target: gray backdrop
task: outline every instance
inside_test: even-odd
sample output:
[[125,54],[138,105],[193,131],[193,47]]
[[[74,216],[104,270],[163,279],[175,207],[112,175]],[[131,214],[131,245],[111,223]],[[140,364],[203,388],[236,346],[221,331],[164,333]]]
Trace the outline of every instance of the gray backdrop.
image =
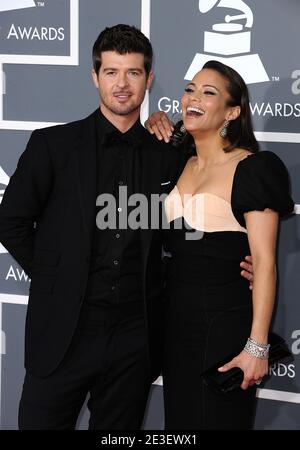
[[[300,204],[300,134],[299,130],[300,100],[299,24],[300,6],[299,0],[222,0],[210,1],[184,0],[75,0],[0,0],[0,202],[9,179],[33,129],[82,118],[98,106],[98,97],[90,78],[92,45],[99,32],[106,26],[122,22],[137,26],[150,36],[155,52],[155,82],[148,100],[144,105],[142,118],[147,117],[148,111],[163,110],[176,120],[180,116],[179,103],[187,79],[208,59],[220,59],[236,68],[246,78],[250,91],[254,127],[262,148],[275,151],[282,159],[290,171],[294,200]],[[300,206],[296,206],[296,216],[282,222],[278,252],[279,286],[274,329],[285,337],[293,353],[293,358],[272,368],[270,378],[258,392],[259,399],[255,428],[260,429],[300,429],[300,380],[299,363],[300,343],[299,271],[300,249]],[[0,347],[1,351],[0,372],[1,429],[17,429],[17,410],[24,373],[23,364],[24,325],[29,279],[4,248],[0,246]],[[144,424],[145,429],[162,429],[164,420],[161,379],[152,388]],[[84,407],[77,427],[87,428],[88,413]],[[225,16],[230,16],[226,23]]]

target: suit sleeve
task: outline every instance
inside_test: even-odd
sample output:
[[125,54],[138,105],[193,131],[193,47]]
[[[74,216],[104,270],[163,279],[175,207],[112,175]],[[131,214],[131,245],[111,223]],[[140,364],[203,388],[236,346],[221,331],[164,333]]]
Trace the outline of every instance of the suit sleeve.
[[12,176],[4,194],[2,202],[0,206],[0,241],[30,277],[33,257],[34,239],[36,228],[36,224],[44,208],[53,184],[53,168],[44,135],[41,130],[36,130],[32,134],[27,145],[26,149],[20,158],[15,172]]

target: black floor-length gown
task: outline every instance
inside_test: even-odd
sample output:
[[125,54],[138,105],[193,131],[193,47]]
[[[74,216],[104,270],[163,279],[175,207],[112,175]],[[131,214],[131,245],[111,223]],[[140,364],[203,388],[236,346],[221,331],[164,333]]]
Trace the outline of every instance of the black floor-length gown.
[[[165,407],[165,429],[250,429],[253,423],[256,387],[249,388],[245,391],[240,388],[228,395],[218,395],[205,386],[201,378],[201,373],[208,367],[232,354],[238,354],[243,348],[250,334],[252,319],[252,294],[248,281],[241,277],[240,262],[250,253],[244,217],[244,212],[269,208],[279,212],[280,216],[292,212],[294,205],[289,193],[289,178],[284,164],[273,152],[260,152],[249,156],[238,163],[233,180],[231,203],[212,193],[200,193],[192,196],[183,202],[176,185],[165,201],[165,211],[171,229],[165,231],[167,246],[172,256],[168,260],[166,303],[166,334],[163,371]],[[183,221],[185,228],[179,228]]]

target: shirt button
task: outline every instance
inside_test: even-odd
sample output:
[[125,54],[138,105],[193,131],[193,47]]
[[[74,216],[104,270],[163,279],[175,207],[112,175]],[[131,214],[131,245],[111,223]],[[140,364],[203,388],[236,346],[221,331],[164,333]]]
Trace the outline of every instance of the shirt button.
[[118,207],[118,212],[121,212],[122,210],[122,208],[120,207]]
[[120,238],[120,234],[118,233],[115,235],[116,239],[119,239]]
[[114,260],[113,262],[116,267],[119,263],[119,261],[118,260]]
[[121,179],[118,183],[121,187],[124,183]]
[[114,291],[116,287],[115,286],[111,286],[111,290]]

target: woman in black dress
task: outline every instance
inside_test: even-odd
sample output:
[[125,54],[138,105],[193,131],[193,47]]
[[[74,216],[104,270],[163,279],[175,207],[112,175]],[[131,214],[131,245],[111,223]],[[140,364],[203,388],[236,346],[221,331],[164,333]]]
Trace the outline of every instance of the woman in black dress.
[[[175,187],[166,199],[165,210],[170,229],[165,232],[168,249],[171,253],[168,270],[165,355],[163,371],[165,408],[165,425],[167,429],[250,429],[253,422],[256,386],[268,372],[268,335],[275,295],[276,277],[275,254],[279,216],[292,212],[294,205],[289,193],[288,174],[282,161],[272,152],[258,152],[258,144],[253,134],[247,87],[239,74],[229,67],[215,61],[209,61],[187,86],[182,99],[183,121],[175,126],[173,142],[190,151],[191,155]],[[240,388],[226,396],[214,393],[203,383],[201,375],[204,370],[232,354],[236,355],[220,371],[236,366],[243,370],[244,376]],[[253,290],[249,289],[248,282],[240,276],[240,262],[250,251],[252,256],[254,277]]]

